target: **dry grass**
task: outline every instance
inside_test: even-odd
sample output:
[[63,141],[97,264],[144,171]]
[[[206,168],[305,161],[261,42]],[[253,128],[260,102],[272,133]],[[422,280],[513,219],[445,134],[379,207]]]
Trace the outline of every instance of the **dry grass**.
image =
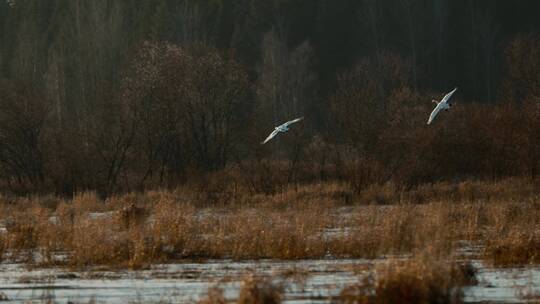
[[518,292],[520,298],[524,300],[528,303],[540,303],[540,292],[537,292],[539,291],[533,289],[533,288],[529,286],[524,288]]
[[209,288],[208,292],[205,297],[196,303],[201,304],[223,304],[227,303],[227,301],[224,296],[224,293],[222,289],[218,287],[213,287]]
[[[274,282],[273,279],[277,280],[280,278],[261,275],[251,274],[242,279],[239,295],[236,303],[243,304],[277,304],[281,303],[283,299],[284,289],[281,283]],[[227,303],[227,299],[225,298],[223,289],[217,286],[212,286],[208,291],[206,295],[196,303],[201,304],[222,304]]]
[[540,197],[532,197],[525,201],[502,204],[488,210],[486,216],[490,218],[493,224],[489,228],[485,234],[485,247],[483,255],[486,260],[497,266],[515,266],[535,264],[540,264]]
[[484,258],[492,263],[496,266],[522,266],[534,264],[540,264],[540,235],[526,231],[512,231],[507,235],[487,241],[487,243],[484,254]]
[[10,300],[7,296],[8,295],[6,295],[2,292],[0,292],[0,301],[6,301],[6,302]]
[[281,303],[283,295],[283,287],[278,284],[274,283],[270,277],[264,277],[251,275],[243,280],[238,300],[238,304],[277,304]]
[[466,181],[453,183],[445,182],[422,184],[410,189],[404,189],[391,182],[380,184],[374,184],[367,187],[359,193],[358,201],[365,204],[394,204],[397,202],[426,203],[440,201],[457,203],[484,202],[499,202],[522,201],[531,199],[540,195],[540,180],[534,181],[516,178],[511,178],[503,180],[491,182],[475,181]]
[[[252,195],[238,192],[232,196],[240,198],[237,203],[211,205],[190,189],[179,189],[173,192],[159,191],[113,197],[101,202],[93,193],[83,193],[70,200],[35,198],[0,204],[0,219],[6,226],[8,232],[0,235],[0,250],[9,251],[13,257],[31,262],[32,252],[41,252],[41,264],[62,264],[77,268],[96,265],[137,268],[158,262],[167,262],[185,258],[294,259],[333,257],[361,257],[368,258],[397,254],[409,254],[430,247],[434,256],[449,257],[459,245],[458,241],[466,240],[486,244],[485,257],[497,263],[538,263],[538,238],[531,236],[540,226],[540,202],[531,182],[516,180],[509,180],[493,184],[477,182],[427,185],[407,191],[400,190],[389,184],[371,187],[364,194],[354,195],[346,185],[337,183],[319,184],[287,189],[274,195]],[[380,193],[385,205],[371,204],[365,205],[367,193]],[[58,252],[67,253],[69,257],[65,262],[56,258]]]
[[3,260],[4,253],[6,245],[4,240],[2,239],[4,238],[0,238],[0,262],[4,261]]
[[424,255],[421,255],[405,261],[390,261],[378,270],[375,278],[369,277],[358,283],[345,288],[335,302],[342,303],[412,303],[462,303],[462,294],[460,290],[461,286],[470,285],[476,283],[472,266],[434,260]]

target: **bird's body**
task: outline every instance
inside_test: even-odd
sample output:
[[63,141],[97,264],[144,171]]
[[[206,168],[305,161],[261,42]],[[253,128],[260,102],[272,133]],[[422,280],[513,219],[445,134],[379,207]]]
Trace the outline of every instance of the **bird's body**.
[[274,128],[276,129],[274,130],[278,130],[279,132],[283,132],[283,133],[288,131],[290,129],[286,126],[282,125]]
[[434,119],[442,109],[446,111],[451,108],[452,104],[449,101],[450,97],[456,92],[457,88],[454,89],[454,90],[445,95],[443,99],[439,102],[435,100],[432,101],[437,104],[435,108],[430,115],[427,124],[430,125]]
[[299,117],[299,118],[294,119],[274,128],[274,131],[260,144],[264,144],[271,140],[274,137],[279,133],[284,133],[288,131],[289,131],[289,126],[292,124],[300,121],[303,120],[303,117]]

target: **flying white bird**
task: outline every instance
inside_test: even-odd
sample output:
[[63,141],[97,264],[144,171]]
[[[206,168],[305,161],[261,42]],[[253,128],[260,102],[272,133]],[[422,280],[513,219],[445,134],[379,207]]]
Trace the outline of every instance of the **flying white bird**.
[[287,122],[279,126],[275,127],[274,131],[262,142],[261,141],[261,146],[269,141],[279,133],[284,133],[288,131],[289,131],[289,127],[290,125],[300,121],[303,120],[303,117],[300,117],[293,120]]
[[431,101],[437,104],[435,108],[430,115],[429,119],[427,123],[429,125],[431,124],[434,119],[442,109],[443,110],[447,111],[450,107],[451,109],[452,104],[448,102],[452,95],[456,92],[457,88],[457,86],[454,90],[445,95],[443,99],[439,102],[440,101],[433,100]]

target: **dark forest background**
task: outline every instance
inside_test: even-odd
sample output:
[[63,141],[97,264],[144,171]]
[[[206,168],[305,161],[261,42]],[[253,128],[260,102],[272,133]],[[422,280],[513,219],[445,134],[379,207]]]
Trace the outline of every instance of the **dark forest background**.
[[[360,191],[369,184],[391,181],[404,187],[442,180],[497,179],[512,176],[537,177],[540,164],[540,1],[532,0],[170,0],[139,1],[131,0],[0,0],[0,190],[21,195],[33,192],[67,195],[92,189],[104,196],[119,192],[192,184],[215,192],[241,186],[253,192],[273,192],[288,186],[327,180],[346,181]],[[456,87],[455,108],[439,116],[433,125],[425,126],[434,100]],[[298,116],[306,116],[292,131],[261,147],[260,143],[276,125]]]

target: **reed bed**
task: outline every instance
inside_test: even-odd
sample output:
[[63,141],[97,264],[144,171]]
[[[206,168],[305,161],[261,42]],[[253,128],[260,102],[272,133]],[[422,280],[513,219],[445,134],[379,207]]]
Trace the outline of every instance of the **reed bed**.
[[381,266],[376,272],[374,276],[367,277],[356,284],[351,285],[343,289],[335,301],[337,303],[367,303],[402,303],[406,304],[427,303],[455,304],[463,303],[463,294],[461,290],[463,286],[476,284],[474,269],[468,264],[460,264],[455,262],[441,261],[422,254],[407,260],[392,260]]
[[[540,214],[540,200],[533,181],[507,180],[498,183],[470,182],[454,184],[445,183],[425,185],[414,189],[403,190],[389,184],[373,186],[361,193],[354,193],[346,184],[330,183],[294,187],[275,194],[235,194],[228,202],[210,203],[204,200],[205,195],[190,189],[178,189],[174,191],[154,191],[141,194],[133,193],[101,200],[94,193],[82,193],[69,200],[51,197],[20,198],[16,201],[0,203],[0,249],[0,257],[20,260],[39,265],[63,265],[75,268],[94,266],[141,268],[154,263],[171,262],[186,259],[225,258],[240,259],[301,259],[330,257],[335,258],[374,258],[384,256],[409,255],[429,247],[433,255],[444,258],[451,258],[465,242],[484,246],[481,257],[498,265],[529,264],[538,263]],[[369,199],[376,194],[385,199]]]

